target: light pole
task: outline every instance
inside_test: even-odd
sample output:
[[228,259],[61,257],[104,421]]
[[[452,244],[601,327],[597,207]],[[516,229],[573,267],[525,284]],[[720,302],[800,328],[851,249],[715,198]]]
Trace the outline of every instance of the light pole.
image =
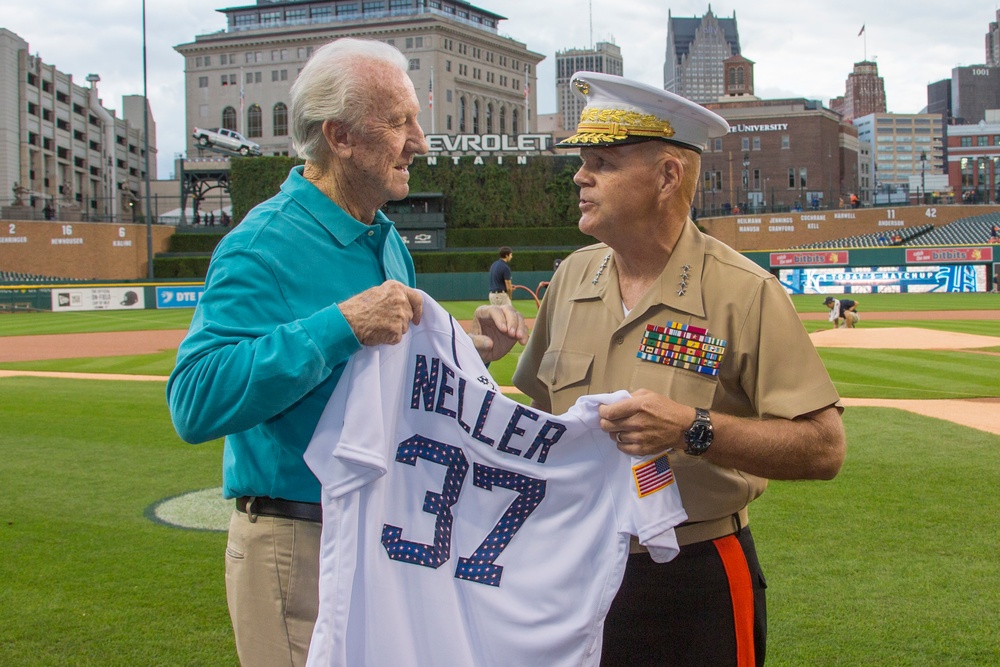
[[145,161],[145,197],[146,201],[145,210],[147,265],[147,275],[150,280],[154,280],[152,227],[152,209],[150,189],[149,121],[149,113],[146,36],[146,2],[142,1],[143,59],[144,143]]
[[925,174],[926,157],[926,151],[922,151],[920,156],[921,164],[921,191],[920,202],[922,205],[926,203]]

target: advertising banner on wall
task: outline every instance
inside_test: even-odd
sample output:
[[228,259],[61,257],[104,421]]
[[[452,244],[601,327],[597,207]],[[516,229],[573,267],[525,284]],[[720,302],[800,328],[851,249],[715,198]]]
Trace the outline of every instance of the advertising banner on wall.
[[60,288],[51,290],[51,305],[53,311],[83,311],[136,309],[145,309],[144,292],[141,287],[95,287],[93,288]]
[[156,306],[158,309],[181,308],[194,308],[199,301],[205,289],[201,284],[196,286],[162,286],[156,288]]
[[779,279],[790,294],[889,293],[966,292],[987,291],[986,267],[982,265],[952,265],[946,266],[860,267],[842,268],[805,268],[785,269],[779,270]]

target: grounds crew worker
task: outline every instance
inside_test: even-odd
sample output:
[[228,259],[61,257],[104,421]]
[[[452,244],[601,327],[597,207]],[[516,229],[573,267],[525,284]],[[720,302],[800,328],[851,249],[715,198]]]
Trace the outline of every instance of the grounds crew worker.
[[580,190],[580,229],[601,242],[573,253],[561,265],[545,295],[533,331],[515,372],[514,382],[539,408],[560,414],[582,395],[628,388],[633,397],[601,408],[601,427],[630,455],[650,455],[667,450],[689,520],[676,529],[682,551],[675,560],[658,565],[634,542],[623,581],[606,621],[602,665],[760,665],[764,662],[766,631],[764,581],[748,523],[747,504],[764,492],[767,479],[831,479],[840,470],[846,446],[836,390],[779,280],[720,242],[700,232],[688,217],[700,175],[700,154],[710,140],[729,131],[725,119],[672,93],[610,75],[579,71],[572,83],[587,102],[576,133],[558,146],[579,149],[582,163],[574,179]]

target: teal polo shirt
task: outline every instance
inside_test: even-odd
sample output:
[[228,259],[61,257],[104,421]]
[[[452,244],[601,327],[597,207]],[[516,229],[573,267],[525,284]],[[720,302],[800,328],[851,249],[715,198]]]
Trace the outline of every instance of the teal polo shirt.
[[223,490],[225,497],[265,496],[305,502],[320,502],[320,484],[302,459],[317,422],[351,355],[361,347],[337,304],[390,278],[415,287],[414,263],[393,224],[380,210],[370,226],[349,216],[303,176],[303,166],[293,168],[277,195],[254,208],[218,245],[211,260],[202,295],[167,386],[167,399],[174,425],[181,438],[194,444],[225,436],[223,463]]

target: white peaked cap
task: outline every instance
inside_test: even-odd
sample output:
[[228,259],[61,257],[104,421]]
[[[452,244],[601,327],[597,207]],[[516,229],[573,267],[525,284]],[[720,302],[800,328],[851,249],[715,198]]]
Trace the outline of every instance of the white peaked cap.
[[559,143],[558,147],[567,148],[593,146],[610,146],[657,139],[674,143],[701,153],[708,145],[709,139],[726,135],[730,129],[727,121],[717,114],[676,94],[618,76],[600,73],[581,71],[573,75],[572,84],[577,92],[588,101],[582,113],[576,134]]

